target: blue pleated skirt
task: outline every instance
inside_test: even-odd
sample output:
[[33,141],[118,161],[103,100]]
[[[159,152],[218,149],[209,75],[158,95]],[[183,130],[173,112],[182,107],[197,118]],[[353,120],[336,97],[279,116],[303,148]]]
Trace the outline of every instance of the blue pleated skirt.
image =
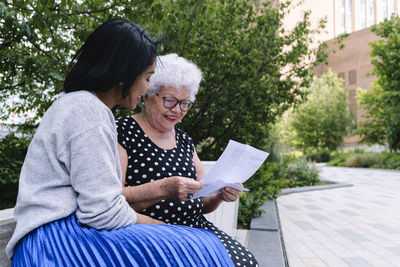
[[98,230],[81,225],[74,214],[67,217],[44,225],[36,229],[22,239],[17,246],[12,261],[12,266],[125,266],[230,266],[234,266],[224,246],[214,233],[202,229],[192,228],[184,226],[144,224],[132,225],[124,228],[109,230]]

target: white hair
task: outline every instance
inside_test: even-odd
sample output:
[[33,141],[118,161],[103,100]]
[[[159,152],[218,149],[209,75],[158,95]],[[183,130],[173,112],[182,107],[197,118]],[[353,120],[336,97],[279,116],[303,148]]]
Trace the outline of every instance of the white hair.
[[174,53],[162,56],[159,56],[159,61],[156,67],[155,72],[150,79],[150,88],[147,92],[147,95],[154,95],[163,88],[168,87],[174,87],[179,90],[183,88],[187,88],[190,92],[190,99],[193,103],[197,94],[202,77],[202,73],[200,69],[192,62]]

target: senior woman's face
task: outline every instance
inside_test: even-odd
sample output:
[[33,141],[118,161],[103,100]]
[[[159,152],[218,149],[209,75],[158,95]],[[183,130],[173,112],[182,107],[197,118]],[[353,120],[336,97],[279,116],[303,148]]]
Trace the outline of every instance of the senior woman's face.
[[[167,87],[160,90],[156,95],[150,96],[146,96],[145,101],[145,110],[144,110],[146,117],[150,122],[153,127],[162,132],[169,131],[173,130],[175,125],[183,119],[187,112],[187,110],[182,110],[181,107],[190,102],[190,93],[189,89],[185,88],[176,89],[175,87]],[[174,107],[170,108],[166,107],[169,100],[174,100],[183,101],[183,103],[177,103]]]

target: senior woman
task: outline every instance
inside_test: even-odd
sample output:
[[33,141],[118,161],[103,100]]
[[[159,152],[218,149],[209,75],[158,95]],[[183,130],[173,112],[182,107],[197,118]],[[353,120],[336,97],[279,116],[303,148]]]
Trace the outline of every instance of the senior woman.
[[190,136],[175,126],[184,118],[192,105],[199,87],[202,74],[198,67],[191,62],[175,54],[160,56],[155,73],[151,78],[149,90],[142,99],[142,112],[134,116],[122,117],[117,121],[118,147],[123,174],[123,193],[133,209],[139,212],[166,223],[182,225],[209,230],[219,237],[236,266],[257,266],[257,262],[253,255],[244,247],[230,236],[215,227],[211,222],[207,221],[203,215],[216,209],[222,201],[233,201],[240,197],[241,191],[228,187],[211,196],[188,200],[188,196],[199,190],[202,186],[199,180],[204,176],[204,171]]
[[231,266],[232,262],[219,239],[205,230],[195,231],[189,227],[180,227],[169,225],[153,225],[162,222],[145,215],[137,214],[129,205],[122,194],[121,183],[121,169],[117,149],[117,137],[115,121],[111,109],[117,104],[134,110],[139,99],[149,88],[148,82],[155,69],[157,54],[155,41],[139,26],[124,19],[115,19],[106,22],[96,29],[87,39],[73,60],[73,65],[66,78],[64,85],[64,93],[45,113],[30,145],[20,174],[18,198],[14,213],[16,228],[6,248],[7,255],[12,259],[12,266],[215,266]]

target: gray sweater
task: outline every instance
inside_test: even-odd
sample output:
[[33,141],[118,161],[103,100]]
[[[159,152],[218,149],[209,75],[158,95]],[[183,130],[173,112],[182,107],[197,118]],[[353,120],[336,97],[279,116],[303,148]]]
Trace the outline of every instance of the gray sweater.
[[126,201],[122,194],[121,171],[117,149],[117,135],[114,117],[110,109],[92,93],[87,91],[79,91],[62,95],[46,112],[29,147],[20,175],[18,197],[14,212],[14,216],[17,223],[13,235],[6,248],[7,255],[11,258],[18,241],[31,231],[46,223],[65,217],[75,212],[77,217],[80,222],[96,229],[108,229],[124,227],[136,222],[136,214]]

